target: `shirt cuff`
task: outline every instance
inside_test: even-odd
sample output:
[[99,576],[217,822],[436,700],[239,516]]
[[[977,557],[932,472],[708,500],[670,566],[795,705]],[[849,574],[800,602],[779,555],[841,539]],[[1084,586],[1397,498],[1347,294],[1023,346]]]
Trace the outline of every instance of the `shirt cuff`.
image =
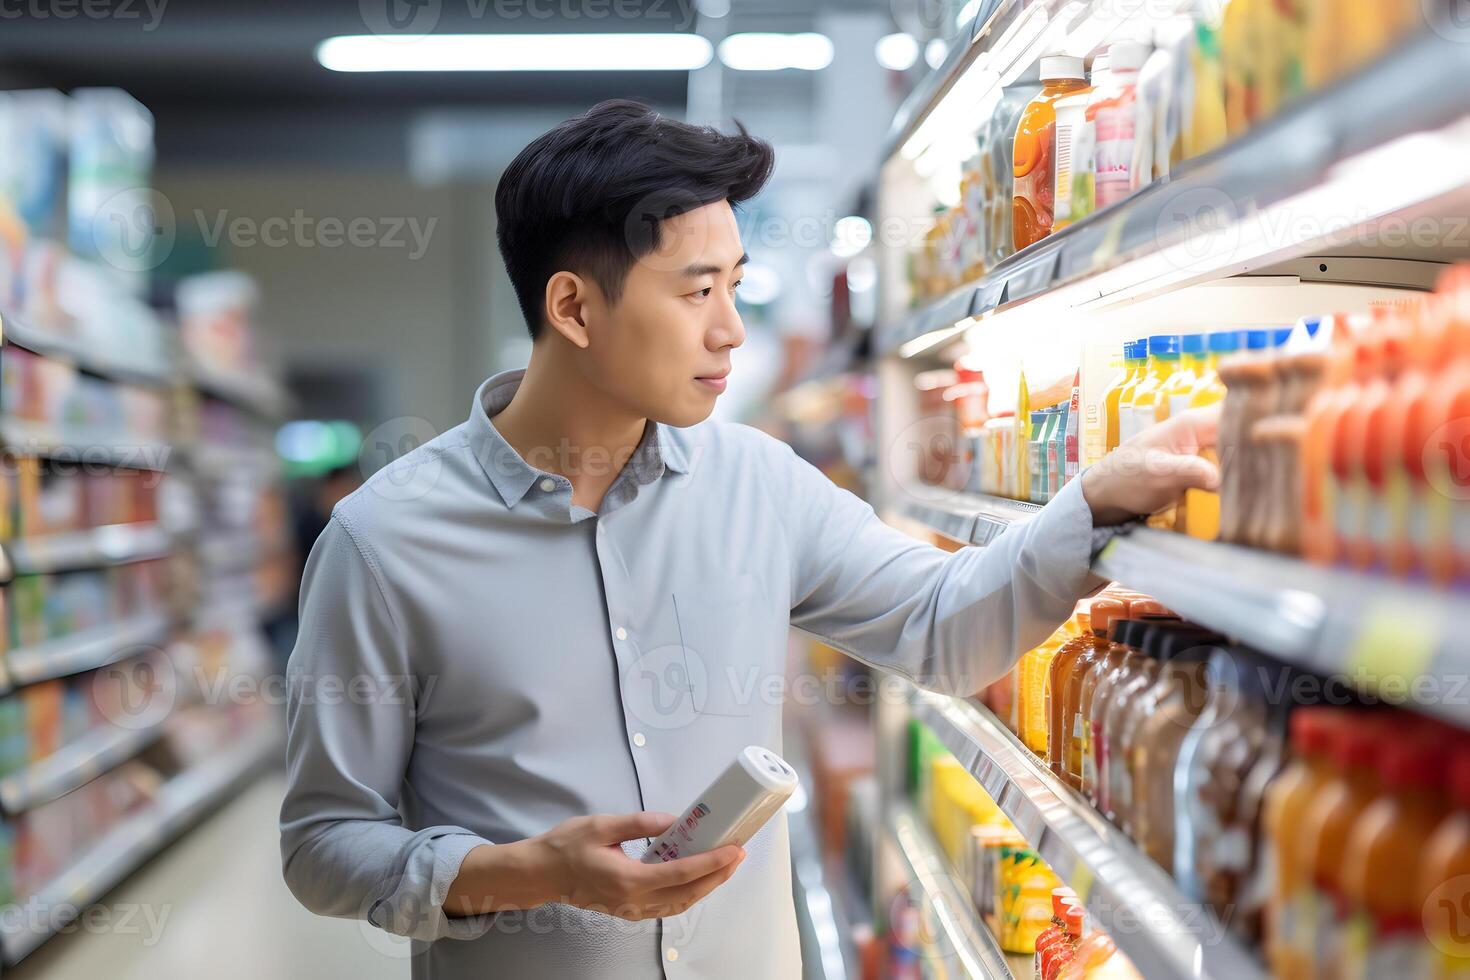
[[478,846],[492,843],[471,833],[447,829],[445,834],[422,842],[411,851],[404,871],[391,894],[375,903],[369,912],[368,921],[388,932],[416,940],[430,942],[443,938],[466,940],[476,939],[489,932],[495,913],[452,917],[444,912],[443,905],[467,854]]
[[1114,528],[1094,528],[1092,511],[1083,494],[1081,481],[1080,477],[1071,481],[1033,519],[1030,545],[1041,559],[1037,564],[1044,588],[1053,595],[1073,600],[1094,594],[1108,584],[1107,580],[1093,573],[1091,564],[1097,553],[1118,531]]

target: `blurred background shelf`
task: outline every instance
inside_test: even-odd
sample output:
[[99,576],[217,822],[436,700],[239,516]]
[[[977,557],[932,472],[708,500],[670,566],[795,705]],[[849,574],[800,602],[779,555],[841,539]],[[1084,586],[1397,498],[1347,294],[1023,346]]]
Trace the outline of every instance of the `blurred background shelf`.
[[12,688],[53,678],[66,676],[106,665],[134,653],[138,647],[157,647],[167,642],[172,626],[172,617],[162,613],[147,613],[117,622],[101,625],[37,645],[12,649],[5,653],[4,664]]
[[136,756],[164,735],[166,719],[144,728],[130,729],[109,725],[89,732],[64,745],[52,754],[0,779],[0,807],[8,814],[14,815],[56,799],[125,761]]
[[152,523],[110,525],[51,535],[14,539],[3,544],[14,574],[37,574],[103,566],[166,556],[174,548],[174,536],[161,525]]

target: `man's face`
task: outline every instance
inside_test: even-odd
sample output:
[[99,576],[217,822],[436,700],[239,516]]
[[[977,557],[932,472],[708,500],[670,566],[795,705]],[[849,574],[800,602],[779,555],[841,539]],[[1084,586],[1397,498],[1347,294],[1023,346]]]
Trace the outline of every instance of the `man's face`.
[[660,247],[636,262],[628,273],[621,299],[610,307],[597,289],[585,312],[590,341],[582,357],[591,382],[642,416],[677,427],[690,426],[710,416],[731,366],[730,351],[744,342],[744,327],[735,306],[735,293],[746,259],[735,216],[728,202],[720,201],[662,222]]

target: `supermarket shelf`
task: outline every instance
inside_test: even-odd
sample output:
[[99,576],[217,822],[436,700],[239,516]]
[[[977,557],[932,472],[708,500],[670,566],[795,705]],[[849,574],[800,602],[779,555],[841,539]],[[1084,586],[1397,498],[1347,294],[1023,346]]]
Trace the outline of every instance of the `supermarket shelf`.
[[264,447],[244,447],[203,443],[197,443],[187,448],[186,455],[190,466],[202,475],[219,478],[231,478],[246,475],[256,475],[266,478],[274,478],[280,474],[280,458],[272,451]]
[[833,893],[834,884],[828,880],[824,871],[821,849],[811,810],[811,800],[804,787],[811,786],[810,773],[802,768],[797,794],[786,807],[791,849],[793,886],[796,893],[798,916],[802,919],[804,932],[808,933],[817,947],[819,958],[807,972],[832,980],[844,980],[859,973],[857,953],[853,946],[851,925],[846,919],[841,902]]
[[1008,958],[976,911],[971,897],[962,889],[947,858],[911,805],[907,801],[891,803],[887,829],[907,867],[912,888],[916,889],[923,908],[932,914],[935,936],[943,945],[939,952],[946,967],[943,974],[948,976],[951,963],[956,966],[960,976],[1007,980],[1030,977],[1028,957],[1023,970],[1017,959]]
[[1070,788],[1064,785],[985,709],[973,702],[913,689],[913,711],[977,778],[1042,858],[1080,895],[1095,925],[1110,935],[1143,976],[1158,980],[1166,978],[1217,978],[1221,980],[1248,980],[1265,977],[1261,966],[1227,932],[1210,911],[1181,893],[1172,879]]
[[[1016,306],[1067,285],[1073,305],[1124,298],[1131,290],[1161,292],[1249,271],[1322,247],[1318,240],[1233,240],[1225,228],[1323,185],[1338,164],[1409,138],[1444,131],[1470,118],[1470,59],[1464,58],[1464,46],[1429,30],[1336,85],[1307,98],[1211,154],[1185,163],[1173,176],[1006,259],[983,278],[880,329],[876,346],[880,354],[921,352],[961,320]],[[1381,212],[1363,211],[1363,221],[1434,202],[1450,188],[1463,191],[1470,179],[1452,173],[1396,187],[1392,203],[1384,194]],[[1194,255],[1179,263],[1167,250],[1180,244],[1204,211],[1222,226],[1206,244],[1222,245],[1218,257]],[[1457,146],[1466,138],[1462,130],[1452,137]],[[1136,264],[1136,276],[1118,267]]]
[[164,470],[173,450],[169,443],[153,440],[129,440],[115,432],[90,430],[75,426],[60,426],[7,417],[0,420],[0,445],[17,455],[46,457],[144,470]]
[[[1182,616],[1307,670],[1344,676],[1368,689],[1384,678],[1458,678],[1470,671],[1470,650],[1462,639],[1462,625],[1470,615],[1470,596],[1347,570],[1326,568],[1270,552],[1199,540],[1180,534],[1142,528],[1114,539],[1095,562],[1096,573],[1151,595]],[[1447,684],[1452,696],[1416,699],[1414,707],[1464,725],[1470,721],[1470,705]]]
[[8,314],[1,317],[4,341],[48,358],[69,362],[87,373],[119,382],[160,386],[171,383],[172,373],[168,364],[142,365],[102,354],[85,346],[82,341],[36,328]]
[[912,501],[902,507],[902,512],[908,517],[951,539],[964,544],[987,545],[1014,523],[1032,516],[1042,510],[1040,505],[993,496],[955,492],[929,501]]
[[7,814],[17,814],[57,798],[137,755],[163,736],[165,721],[137,730],[108,726],[89,732],[46,757],[0,779],[0,808]]
[[37,645],[10,650],[4,657],[11,687],[17,687],[53,678],[67,676],[106,665],[133,653],[137,647],[161,645],[167,641],[172,626],[170,617],[161,613],[149,613],[116,623],[110,623]]
[[80,911],[106,894],[115,885],[203,815],[252,775],[265,761],[280,750],[280,736],[276,726],[267,722],[225,751],[221,756],[202,762],[168,781],[150,806],[127,819],[95,843],[74,866],[36,894],[32,901],[53,914],[38,917],[22,915],[6,918],[7,926],[0,937],[6,963],[14,965],[67,923],[54,913],[59,909],[74,908]]
[[290,398],[274,381],[266,377],[214,370],[195,364],[189,370],[189,375],[195,386],[205,394],[231,403],[272,422],[285,416]]
[[16,539],[2,544],[14,574],[37,574],[118,564],[165,556],[171,551],[174,543],[172,535],[157,523],[125,523],[51,535]]

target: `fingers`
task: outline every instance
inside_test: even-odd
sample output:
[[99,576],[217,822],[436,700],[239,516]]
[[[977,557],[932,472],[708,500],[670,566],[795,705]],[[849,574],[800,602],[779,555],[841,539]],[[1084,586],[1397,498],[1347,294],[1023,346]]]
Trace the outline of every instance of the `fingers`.
[[591,818],[591,833],[598,843],[613,844],[638,838],[658,836],[670,827],[676,819],[674,815],[661,812],[646,811],[623,815],[598,815]]
[[1177,450],[1186,453],[1194,453],[1202,449],[1214,447],[1217,443],[1220,414],[1220,406],[1216,405],[1183,412],[1174,418],[1183,438],[1175,443]]
[[1220,487],[1221,475],[1218,466],[1208,460],[1198,456],[1175,457],[1174,479],[1179,490],[1196,489],[1214,491]]
[[708,852],[654,865],[642,865],[638,871],[638,885],[641,889],[650,891],[687,885],[724,869],[738,864],[744,855],[744,849],[732,844]]
[[743,852],[740,858],[729,862],[717,870],[688,883],[659,890],[649,894],[647,902],[650,909],[661,910],[658,915],[673,915],[681,913],[705,898],[714,890],[729,880],[743,861]]

